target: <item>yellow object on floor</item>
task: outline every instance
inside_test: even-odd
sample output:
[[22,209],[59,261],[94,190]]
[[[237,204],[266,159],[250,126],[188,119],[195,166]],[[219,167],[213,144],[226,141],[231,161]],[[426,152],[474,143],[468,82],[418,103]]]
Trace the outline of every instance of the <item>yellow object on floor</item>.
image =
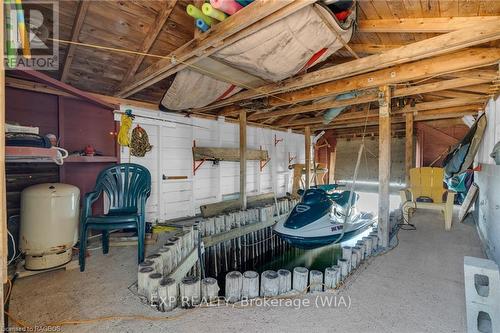
[[166,232],[174,231],[178,230],[178,228],[171,226],[166,226],[156,225],[158,226],[153,226],[152,230],[154,234]]
[[[455,192],[449,191],[443,187],[444,173],[443,168],[424,167],[419,168],[412,168],[410,171],[410,187],[404,190],[400,191],[404,219],[408,222],[411,215],[411,210],[418,209],[431,209],[443,211],[445,222],[445,230],[451,229]],[[421,202],[416,200],[420,198],[427,198],[432,199],[432,202]]]

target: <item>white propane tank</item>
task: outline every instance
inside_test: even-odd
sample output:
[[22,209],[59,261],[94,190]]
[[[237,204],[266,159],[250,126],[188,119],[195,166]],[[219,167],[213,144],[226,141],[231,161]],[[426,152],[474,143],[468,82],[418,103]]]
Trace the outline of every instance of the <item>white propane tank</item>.
[[80,189],[72,185],[57,183],[46,183],[31,186],[23,190],[21,194],[21,216],[19,248],[25,255],[25,268],[32,270],[41,270],[56,267],[68,263],[72,257],[72,248],[76,243],[78,239],[79,207]]

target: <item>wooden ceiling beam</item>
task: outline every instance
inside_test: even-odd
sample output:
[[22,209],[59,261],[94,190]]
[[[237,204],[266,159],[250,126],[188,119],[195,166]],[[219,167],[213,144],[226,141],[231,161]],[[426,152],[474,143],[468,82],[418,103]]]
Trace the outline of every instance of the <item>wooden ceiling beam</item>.
[[[262,113],[253,114],[248,117],[249,120],[256,120],[265,119],[273,117],[305,113],[313,111],[321,110],[338,107],[343,107],[377,101],[379,95],[375,92],[349,99],[341,100],[295,107]],[[411,87],[395,88],[393,93],[393,97],[399,97],[438,91],[467,86],[487,82],[487,79],[476,79],[458,78],[460,79],[445,80]]]
[[322,84],[316,86],[278,95],[269,99],[268,104],[271,106],[279,106],[286,105],[286,101],[292,101],[291,103],[302,102],[335,95],[346,92],[374,88],[387,84],[401,83],[423,79],[435,75],[439,75],[451,72],[463,70],[472,67],[478,67],[492,64],[500,61],[500,49],[469,49],[401,65],[394,67],[360,75],[355,78],[348,78]]
[[[254,90],[249,90],[238,93],[224,100],[196,110],[203,111],[217,108],[245,100],[259,98],[264,96],[323,84],[332,81],[365,73],[397,65],[444,54],[494,40],[500,39],[500,20],[496,21],[486,22],[470,27],[427,39],[378,54],[369,56],[294,77],[288,79],[278,83],[269,84]],[[281,96],[279,101],[289,104],[296,102],[293,98],[286,99]]]
[[[445,119],[453,119],[460,118],[465,116],[477,114],[478,109],[471,107],[463,111],[443,112],[436,114],[429,112],[424,112],[415,116],[414,119],[415,122],[436,120]],[[333,129],[358,128],[358,132],[362,132],[365,127],[365,121],[359,121],[357,122],[353,122],[337,124],[321,125],[314,126],[310,127],[315,131]],[[393,124],[399,124],[405,122],[405,118],[400,115],[396,115],[391,118]],[[367,127],[372,126],[378,126],[378,120],[374,117],[368,122],[366,124]]]
[[500,21],[500,16],[473,16],[469,17],[445,17],[423,18],[411,18],[389,19],[365,20],[360,20],[358,24],[358,29],[360,32],[371,33],[447,33],[453,31],[470,27],[487,22],[491,22]]
[[376,54],[381,53],[397,48],[404,46],[404,44],[372,44],[366,43],[360,44],[362,43],[357,43],[355,44],[349,44],[349,45],[353,51],[360,53],[371,54]]
[[[439,114],[454,112],[460,112],[464,110],[474,109],[476,110],[480,109],[485,101],[484,96],[479,98],[460,98],[450,99],[428,102],[418,103],[414,106],[408,106],[391,114],[396,115],[402,115],[405,113],[414,113],[416,116],[425,111],[434,111]],[[374,109],[369,112],[348,112],[340,115],[333,120],[330,124],[336,124],[341,122],[366,121],[366,119],[374,119],[378,117],[378,109]],[[290,121],[287,125],[287,127],[298,127],[310,125],[319,124],[323,122],[323,118],[321,117],[305,118]],[[329,124],[325,124],[327,127]]]
[[[78,42],[78,40],[84,21],[87,12],[91,1],[79,0],[78,7],[75,15],[75,19],[72,27],[71,36],[71,42]],[[73,59],[76,47],[76,44],[69,44],[67,48],[63,69],[61,74],[60,81],[65,82],[67,81],[67,79]]]
[[448,76],[459,78],[472,78],[485,79],[488,81],[493,81],[499,79],[500,75],[499,71],[498,70],[488,69],[472,69],[472,70],[450,73],[450,75]]
[[271,0],[257,0],[213,27],[205,33],[201,34],[168,55],[169,58],[160,60],[134,76],[130,83],[120,85],[118,97],[126,97],[146,88],[163,79],[185,68],[189,65],[194,63],[201,58],[209,56],[222,48],[256,32],[283,18],[288,16],[305,7],[315,2],[314,0],[304,0],[300,1],[286,0],[279,1]]
[[[162,2],[163,6],[157,15],[152,26],[151,26],[144,39],[141,46],[138,51],[144,53],[148,53],[162,30],[170,15],[177,3],[177,0],[170,0],[165,2]],[[135,74],[144,60],[145,55],[135,55],[132,65],[127,72],[122,82],[128,83]]]
[[458,98],[446,99],[437,101],[418,103],[413,106],[407,106],[403,108],[402,112],[407,113],[439,109],[453,107],[457,106],[472,105],[483,103],[488,99],[482,96],[478,96],[480,97]]
[[456,88],[454,90],[466,92],[471,92],[485,95],[489,95],[491,92],[491,85],[487,84],[480,84],[476,85],[464,87]]
[[468,92],[464,92],[448,90],[443,90],[445,91],[438,91],[427,94],[424,96],[431,96],[447,98],[471,98],[478,97],[482,96],[484,99],[484,95]]

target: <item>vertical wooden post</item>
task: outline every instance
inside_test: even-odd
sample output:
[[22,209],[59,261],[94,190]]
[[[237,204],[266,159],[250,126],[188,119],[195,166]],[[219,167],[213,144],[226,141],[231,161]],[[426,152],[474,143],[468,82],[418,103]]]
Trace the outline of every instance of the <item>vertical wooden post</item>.
[[247,179],[246,174],[247,159],[246,130],[246,123],[247,125],[246,116],[246,111],[242,110],[239,114],[239,132],[240,136],[239,138],[240,160],[240,201],[242,210],[246,210],[247,206],[246,183]]
[[410,182],[410,169],[413,168],[414,152],[414,133],[413,129],[414,121],[414,117],[412,113],[406,113],[406,124],[405,133],[406,137],[405,144],[405,165],[406,185],[409,186]]
[[390,194],[389,190],[390,180],[391,156],[391,121],[390,117],[391,109],[391,91],[389,86],[380,87],[379,94],[379,199],[378,222],[378,236],[381,241],[382,247],[387,248],[389,244],[389,227],[390,205]]
[[[0,149],[0,230],[0,295],[4,296],[3,284],[7,282],[7,257],[8,253],[7,244],[7,224],[6,201],[6,187],[5,164],[5,83],[4,48],[4,7],[3,4],[0,8],[0,54],[2,58],[0,66]],[[0,323],[3,328],[4,318],[4,303],[2,298],[0,309]]]
[[336,157],[336,147],[330,152],[329,167],[328,165],[329,175],[329,184],[334,184],[335,180],[335,175]]
[[310,184],[311,164],[311,130],[309,126],[306,126],[304,131],[305,139],[305,189],[309,189]]

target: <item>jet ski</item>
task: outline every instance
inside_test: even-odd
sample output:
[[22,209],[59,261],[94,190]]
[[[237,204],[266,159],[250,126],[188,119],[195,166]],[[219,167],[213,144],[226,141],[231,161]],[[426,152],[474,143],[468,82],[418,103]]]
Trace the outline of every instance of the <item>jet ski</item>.
[[[347,190],[338,192],[328,193],[336,185],[320,185],[314,188],[311,188],[305,191],[299,189],[299,192],[302,196],[300,201],[291,211],[287,217],[277,222],[273,228],[273,232],[279,237],[290,244],[294,247],[306,249],[312,249],[330,244],[340,240],[345,241],[361,233],[376,222],[376,217],[373,213],[357,212],[356,205],[360,195]],[[351,204],[348,203],[351,196]]]

